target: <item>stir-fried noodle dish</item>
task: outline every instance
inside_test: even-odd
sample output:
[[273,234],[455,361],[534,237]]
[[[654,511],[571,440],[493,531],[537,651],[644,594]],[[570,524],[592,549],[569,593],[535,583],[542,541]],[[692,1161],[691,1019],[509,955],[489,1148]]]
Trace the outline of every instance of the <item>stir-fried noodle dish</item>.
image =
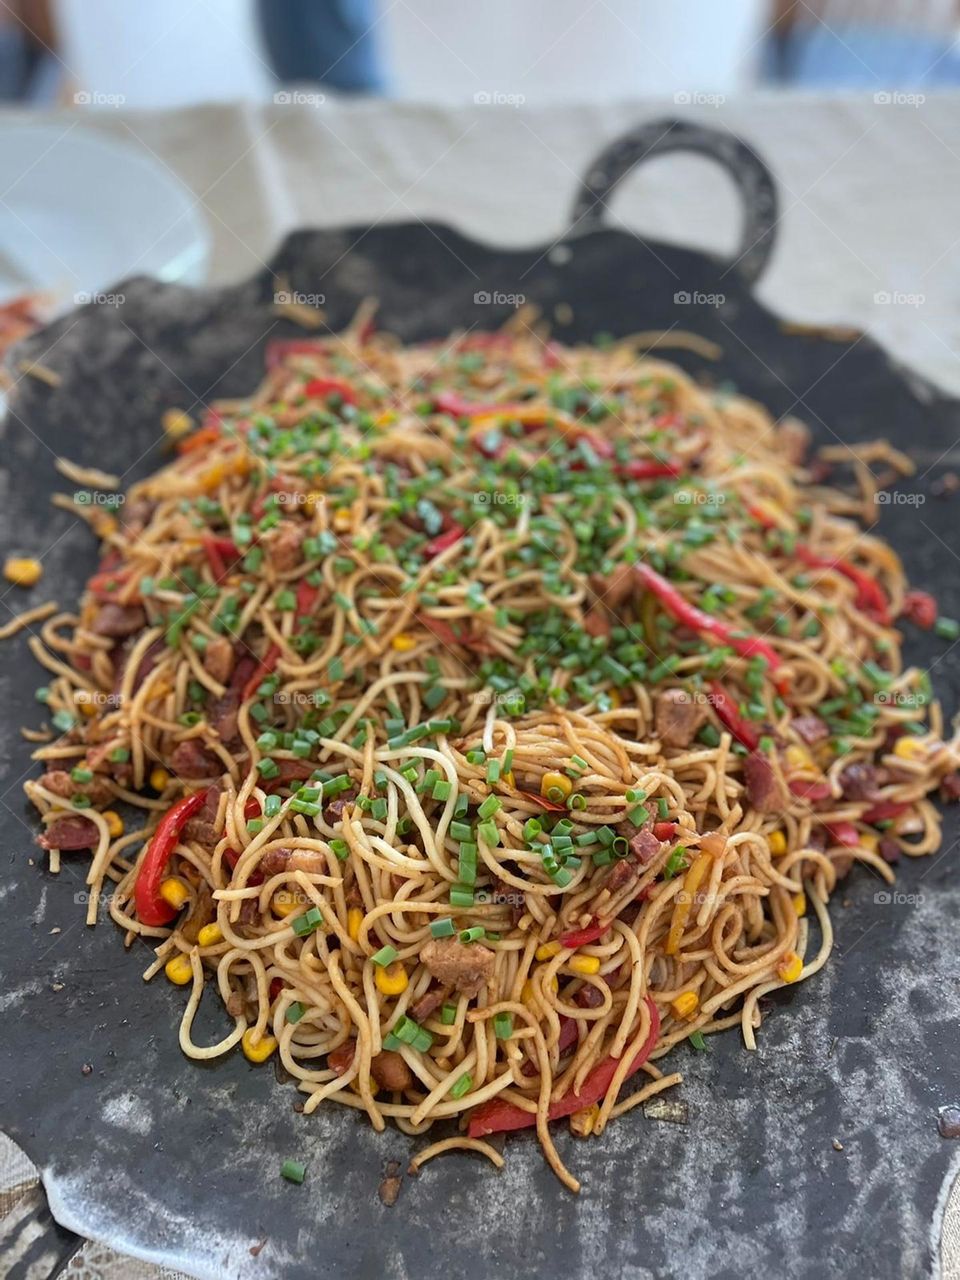
[[[896,860],[935,852],[942,836],[934,792],[957,797],[957,749],[923,672],[902,666],[900,617],[924,623],[933,600],[907,588],[897,555],[867,529],[877,489],[910,465],[885,444],[811,452],[806,429],[726,390],[708,389],[633,339],[564,348],[528,326],[406,347],[361,319],[342,335],[271,343],[263,385],[247,400],[218,403],[200,424],[168,414],[173,459],[116,503],[113,516],[88,508],[104,546],[76,611],[46,618],[30,647],[51,674],[44,690],[49,732],[35,753],[47,772],[25,785],[41,816],[51,868],[87,850],[90,925],[104,901],[129,946],[142,937],[157,953],[148,971],[184,988],[180,1046],[194,1060],[242,1052],[254,1065],[277,1059],[304,1093],[303,1115],[332,1101],[429,1140],[414,1163],[454,1147],[504,1159],[486,1136],[530,1127],[562,1182],[579,1189],[554,1145],[557,1119],[583,1139],[682,1079],[675,1067],[711,1033],[736,1026],[752,1050],[768,993],[811,977],[830,959],[829,898],[855,861],[890,882]],[[223,1039],[199,1044],[192,1031],[200,1000],[222,1002]]]

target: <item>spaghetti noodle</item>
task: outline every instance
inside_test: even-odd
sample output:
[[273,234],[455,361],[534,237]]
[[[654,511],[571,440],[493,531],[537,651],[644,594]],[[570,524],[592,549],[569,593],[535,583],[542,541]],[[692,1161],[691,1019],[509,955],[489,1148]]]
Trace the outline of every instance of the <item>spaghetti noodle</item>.
[[[76,612],[48,618],[31,647],[52,677],[42,694],[61,737],[35,751],[47,772],[26,784],[51,851],[89,850],[90,924],[105,891],[115,923],[156,946],[155,973],[191,989],[179,1035],[187,1056],[210,1060],[239,1046],[253,1063],[276,1055],[306,1095],[304,1113],[334,1101],[418,1135],[449,1119],[465,1136],[439,1139],[422,1158],[459,1146],[498,1159],[481,1138],[532,1127],[559,1178],[578,1189],[554,1146],[551,1122],[565,1117],[581,1137],[679,1080],[655,1064],[678,1045],[737,1024],[752,1049],[764,994],[814,975],[830,955],[829,895],[856,860],[887,881],[898,856],[929,854],[941,844],[934,789],[953,780],[958,758],[924,673],[902,666],[898,630],[907,585],[894,551],[847,516],[852,500],[806,466],[804,431],[738,396],[704,390],[679,369],[637,352],[634,341],[565,349],[525,329],[406,348],[363,324],[338,337],[272,344],[264,383],[250,399],[216,406],[166,467],[136,486],[99,526],[105,555]],[[230,1027],[216,1044],[197,1044],[192,1020],[210,987],[225,1007]],[[140,818],[127,829],[116,810],[127,804]],[[906,462],[882,449],[863,460]]]

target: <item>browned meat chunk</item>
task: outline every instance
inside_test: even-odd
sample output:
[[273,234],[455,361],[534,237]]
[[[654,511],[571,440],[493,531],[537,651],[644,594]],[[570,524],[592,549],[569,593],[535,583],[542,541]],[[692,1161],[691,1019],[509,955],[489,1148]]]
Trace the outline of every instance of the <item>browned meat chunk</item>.
[[37,843],[44,849],[58,849],[62,851],[71,851],[94,848],[98,844],[99,836],[96,824],[88,818],[76,816],[67,816],[54,820],[38,838]]
[[180,778],[211,778],[219,775],[224,771],[222,763],[217,756],[205,748],[197,738],[181,741],[172,753],[168,763],[170,770]]
[[274,528],[263,534],[261,540],[271,566],[277,573],[285,573],[295,568],[301,559],[302,528],[292,521],[282,519]]
[[227,684],[234,669],[235,657],[233,649],[229,641],[224,637],[218,636],[209,640],[203,655],[203,665],[208,674],[220,684]]
[[665,747],[686,748],[708,716],[707,707],[694,699],[690,693],[681,689],[668,689],[657,695],[655,706],[655,726],[657,735]]
[[802,422],[794,418],[787,418],[775,428],[775,432],[777,443],[786,460],[791,464],[798,465],[804,462],[811,440],[811,434],[809,428]]
[[960,800],[960,772],[954,772],[944,776],[941,781],[940,786],[941,796],[945,803],[954,803]]
[[413,1075],[400,1053],[388,1050],[384,1050],[371,1059],[371,1074],[380,1086],[390,1091],[403,1091],[413,1084]]
[[284,872],[300,870],[309,873],[322,873],[328,870],[328,864],[324,855],[306,850],[293,850],[285,848],[270,849],[264,854],[259,864],[259,869],[265,879]]
[[790,721],[791,726],[798,736],[808,745],[815,745],[829,737],[830,730],[826,724],[819,716],[812,714],[806,714],[795,718]]
[[40,785],[62,798],[69,799],[76,795],[86,795],[97,809],[111,800],[113,792],[102,779],[95,778],[88,783],[79,783],[73,780],[69,772],[62,770],[50,770],[39,779]]
[[421,949],[420,958],[431,975],[444,985],[451,986],[470,997],[477,995],[485,983],[492,975],[495,963],[495,955],[493,951],[477,943],[464,944],[453,938],[431,940]]
[[638,862],[642,864],[648,863],[660,850],[660,842],[650,829],[641,829],[628,840],[631,851]]
[[338,1075],[343,1075],[350,1067],[354,1058],[356,1046],[356,1040],[350,1039],[332,1051],[327,1055],[327,1065]]
[[113,740],[106,743],[88,747],[86,762],[88,768],[95,772],[107,773],[122,785],[127,785],[132,777],[132,764],[128,761],[115,761],[110,759],[111,754],[122,745],[118,740]]
[[208,789],[203,805],[195,815],[184,824],[183,836],[186,841],[194,841],[210,851],[216,846],[219,836],[216,822],[221,787],[213,787]]
[[588,609],[584,616],[583,626],[585,631],[591,636],[609,637],[612,629],[612,625],[606,612],[601,605],[595,604]]
[[840,773],[838,779],[843,797],[848,800],[863,801],[875,801],[879,798],[880,772],[875,765],[864,762],[855,762],[846,766]]
[[745,759],[743,765],[746,791],[749,802],[760,813],[782,812],[788,804],[788,795],[785,787],[773,768],[768,758],[760,751],[753,751]]
[[443,1004],[447,994],[447,989],[439,985],[429,990],[412,1005],[410,1010],[412,1018],[419,1023],[425,1022]]
[[351,786],[332,801],[324,808],[323,813],[324,818],[328,825],[333,825],[342,819],[344,808],[355,800],[359,792],[357,786]]
[[618,564],[608,576],[596,572],[590,576],[590,584],[598,600],[608,609],[614,612],[631,596],[638,594],[636,580],[632,567],[627,564]]
[[224,743],[231,743],[236,739],[238,715],[244,688],[257,669],[257,661],[249,655],[245,655],[235,663],[225,694],[211,704],[207,713],[208,722]]
[[[163,639],[159,638],[148,646],[141,659],[134,677],[132,688],[135,693],[150,673],[157,665],[165,652],[169,652]],[[111,653],[115,674],[112,692],[115,695],[119,693],[123,681],[132,643],[128,641],[114,649]]]
[[640,877],[636,864],[626,859],[616,861],[609,874],[606,883],[606,887],[612,895],[616,895]]
[[91,628],[95,634],[110,637],[122,638],[133,634],[143,629],[146,624],[146,614],[140,606],[124,606],[112,603],[100,605],[97,611]]

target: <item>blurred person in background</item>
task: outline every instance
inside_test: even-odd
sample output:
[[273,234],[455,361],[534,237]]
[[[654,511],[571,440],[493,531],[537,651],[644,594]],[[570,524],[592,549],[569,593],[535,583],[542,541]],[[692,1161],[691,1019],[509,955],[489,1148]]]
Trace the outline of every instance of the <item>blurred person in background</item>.
[[375,30],[379,14],[378,0],[257,0],[260,29],[274,73],[283,84],[316,83],[342,93],[380,93],[384,87],[384,78]]
[[783,86],[822,89],[906,89],[944,87],[960,84],[960,4],[955,0],[774,0],[773,27],[766,44],[764,66],[765,78]]
[[0,102],[23,101],[38,105],[54,102],[61,84],[61,69],[53,52],[56,45],[55,27],[47,0],[4,0],[0,7]]

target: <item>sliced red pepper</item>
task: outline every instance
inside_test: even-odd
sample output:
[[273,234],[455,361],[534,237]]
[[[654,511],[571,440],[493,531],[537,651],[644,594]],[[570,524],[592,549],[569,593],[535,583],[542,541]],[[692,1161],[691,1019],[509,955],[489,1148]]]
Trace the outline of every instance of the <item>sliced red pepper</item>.
[[841,558],[831,558],[818,555],[805,545],[801,544],[795,548],[795,555],[802,563],[811,568],[833,569],[849,579],[856,587],[855,605],[875,621],[883,625],[889,625],[889,603],[879,584],[865,571]]
[[452,521],[446,530],[426,543],[424,549],[426,556],[431,559],[437,556],[454,545],[466,535],[466,531],[459,523]]
[[636,480],[645,480],[666,477],[676,477],[682,474],[683,468],[678,462],[661,462],[653,460],[637,459],[617,466],[614,470],[617,475]]
[[[536,1113],[524,1111],[508,1101],[494,1098],[471,1111],[467,1132],[471,1138],[479,1138],[493,1133],[513,1131],[536,1126]],[[559,1119],[596,1104],[605,1096],[621,1063],[620,1059],[608,1057],[591,1070],[584,1080],[579,1094],[572,1091],[549,1106],[548,1121]],[[625,1079],[636,1073],[644,1064],[657,1043],[660,1027],[659,1010],[648,995],[645,1000],[650,1013],[651,1025],[647,1039],[635,1055],[629,1066]]]
[[664,821],[654,823],[652,828],[655,838],[662,843],[672,839],[676,836],[677,830],[677,823]]
[[304,388],[304,394],[309,398],[326,398],[333,394],[338,394],[344,403],[357,404],[357,395],[353,387],[345,380],[333,378],[315,378],[307,382]]
[[449,647],[461,646],[482,654],[489,654],[497,651],[481,638],[460,635],[451,624],[442,619],[438,619],[428,615],[419,613],[415,615],[417,621],[433,634],[442,643]]
[[518,795],[522,796],[549,812],[566,812],[566,806],[552,801],[540,794],[518,789]]
[[227,537],[221,537],[210,534],[203,534],[201,540],[207,559],[217,583],[223,582],[228,573],[227,561],[237,561],[240,557],[240,552],[233,540]]
[[455,392],[449,391],[443,391],[436,394],[433,398],[433,407],[436,412],[445,413],[455,417],[470,417],[504,413],[509,411],[511,406],[496,402],[489,402],[469,401]]
[[297,583],[296,594],[296,608],[297,616],[310,616],[321,594],[320,588],[313,586],[303,578]]
[[831,797],[833,792],[830,785],[827,781],[799,779],[791,779],[788,784],[791,793],[812,803],[819,803]]
[[608,924],[597,922],[578,930],[561,935],[560,941],[563,948],[576,948],[588,945],[599,940],[610,927]]
[[323,355],[326,349],[324,340],[316,339],[275,339],[267,343],[265,354],[265,364],[267,371],[272,370],[283,364],[290,355],[301,354]]
[[860,835],[855,826],[850,822],[843,821],[824,825],[825,830],[836,843],[849,847],[854,847],[860,844]]
[[[118,572],[114,570],[104,570],[93,575],[87,582],[87,589],[99,602],[106,603],[114,602],[121,588],[127,584],[131,570],[127,568]],[[140,598],[138,594],[133,602],[139,601]]]
[[176,446],[177,453],[183,455],[203,449],[219,441],[222,433],[222,423],[219,414],[211,410],[208,421],[196,431],[179,441]]
[[280,651],[277,645],[271,645],[267,651],[263,659],[245,684],[241,696],[241,703],[251,699],[262,681],[273,672],[280,657]]
[[893,820],[902,816],[913,807],[908,803],[889,801],[879,801],[863,813],[862,819],[865,823],[873,825],[880,822]]
[[[560,1015],[560,1031],[557,1044],[557,1049],[561,1055],[579,1040],[579,1028],[575,1019],[565,1015]],[[527,1060],[522,1070],[523,1074],[527,1076],[535,1075],[537,1071],[536,1063]]]
[[922,629],[931,630],[935,624],[939,613],[939,609],[935,597],[927,592],[913,590],[906,593],[902,609],[901,615]]
[[756,728],[741,716],[735,701],[719,681],[712,681],[711,687],[710,701],[718,717],[738,742],[752,752],[759,745],[760,735]]
[[712,636],[745,657],[764,657],[771,673],[781,665],[781,659],[769,643],[757,636],[744,634],[733,629],[726,623],[689,603],[673,584],[646,563],[634,564],[634,570],[643,585],[655,595],[675,620],[698,632]]
[[168,863],[185,823],[202,808],[209,792],[204,790],[183,798],[170,808],[161,820],[154,832],[139,870],[134,889],[134,897],[138,918],[143,924],[153,927],[166,925],[179,913],[161,897],[160,887],[165,875]]

